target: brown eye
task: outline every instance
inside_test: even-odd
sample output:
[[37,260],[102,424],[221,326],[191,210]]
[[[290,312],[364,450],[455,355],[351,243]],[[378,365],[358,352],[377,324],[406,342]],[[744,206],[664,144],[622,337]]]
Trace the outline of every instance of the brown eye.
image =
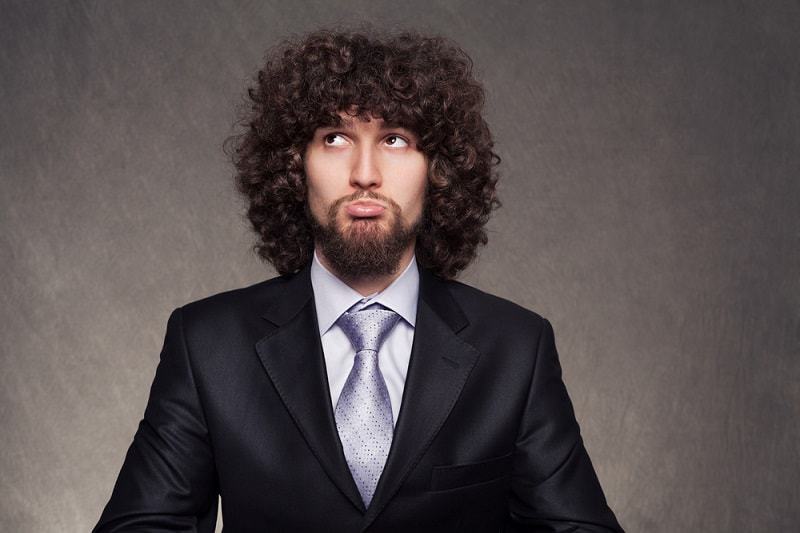
[[331,133],[324,135],[323,140],[326,145],[337,146],[341,145],[345,142],[342,136],[336,133]]
[[391,135],[386,138],[386,142],[389,146],[396,147],[408,147],[408,142],[400,136],[395,135]]

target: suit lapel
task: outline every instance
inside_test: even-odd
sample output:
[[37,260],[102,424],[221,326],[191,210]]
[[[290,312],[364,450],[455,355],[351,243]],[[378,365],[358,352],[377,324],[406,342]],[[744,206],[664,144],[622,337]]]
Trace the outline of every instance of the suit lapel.
[[263,316],[277,328],[256,343],[256,352],[282,400],[312,451],[330,478],[355,506],[363,512],[364,506],[349,470],[338,438],[328,385],[309,274],[308,266],[286,282],[281,293],[272,300],[273,304]]
[[[387,462],[370,506],[366,511],[363,527],[367,529],[394,495],[430,445],[452,409],[479,355],[476,349],[455,335],[469,323],[442,282],[420,267],[420,290],[414,338],[401,409]],[[355,507],[365,513],[364,506],[343,454],[333,415],[308,266],[284,283],[277,291],[263,315],[275,328],[255,344],[257,354],[283,402],[311,449],[330,478]]]
[[364,529],[370,525],[397,491],[409,473],[428,448],[446,420],[479,356],[479,352],[455,334],[468,324],[460,308],[452,298],[442,282],[423,269],[420,269],[420,294],[415,331],[408,373],[404,388],[403,401],[390,452],[375,494],[365,517]]

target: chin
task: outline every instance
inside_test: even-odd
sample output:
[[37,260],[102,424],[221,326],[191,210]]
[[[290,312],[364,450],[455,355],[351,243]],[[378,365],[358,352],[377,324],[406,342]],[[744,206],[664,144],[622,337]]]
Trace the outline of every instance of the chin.
[[388,236],[390,232],[388,227],[379,221],[372,219],[359,219],[353,221],[340,233],[350,239],[357,240],[379,240]]

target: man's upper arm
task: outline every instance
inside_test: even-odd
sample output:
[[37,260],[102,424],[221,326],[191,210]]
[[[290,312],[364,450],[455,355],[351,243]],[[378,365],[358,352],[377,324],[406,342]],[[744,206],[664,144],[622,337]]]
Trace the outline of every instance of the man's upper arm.
[[527,401],[516,443],[512,484],[512,494],[509,506],[511,523],[506,531],[606,532],[622,530],[607,503],[589,457],[584,447],[572,405],[561,377],[561,369],[555,345],[553,330],[549,322],[544,320],[541,330]]
[[144,527],[149,531],[213,531],[216,518],[217,492],[213,456],[205,419],[196,388],[189,355],[184,337],[181,309],[176,309],[170,316],[163,348],[145,412],[127,454],[110,499],[94,531],[101,532],[140,530]]

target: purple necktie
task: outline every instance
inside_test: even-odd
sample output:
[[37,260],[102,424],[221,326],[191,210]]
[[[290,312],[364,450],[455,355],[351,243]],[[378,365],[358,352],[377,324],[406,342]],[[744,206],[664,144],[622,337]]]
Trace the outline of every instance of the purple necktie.
[[391,404],[386,385],[378,364],[378,350],[389,332],[400,318],[395,312],[382,308],[375,308],[343,313],[337,322],[347,336],[356,352],[352,369],[347,379],[335,409],[336,424],[346,459],[354,480],[366,506],[370,504],[388,455],[393,435],[393,422]]

